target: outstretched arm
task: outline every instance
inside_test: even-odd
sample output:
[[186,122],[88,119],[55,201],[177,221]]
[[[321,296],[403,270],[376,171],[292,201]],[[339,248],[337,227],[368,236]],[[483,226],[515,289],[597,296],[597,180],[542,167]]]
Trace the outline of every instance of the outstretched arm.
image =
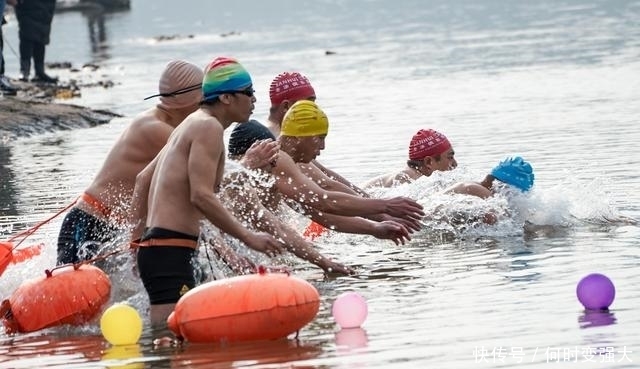
[[326,191],[302,173],[300,169],[287,154],[281,153],[277,163],[272,172],[276,179],[276,186],[282,194],[306,207],[311,207],[318,211],[347,216],[365,216],[382,213],[404,218],[419,219],[424,215],[421,205],[411,199],[403,197],[397,197],[389,199],[370,199],[334,191]]
[[239,274],[247,274],[256,271],[256,265],[248,258],[240,255],[224,241],[222,237],[216,235],[207,241],[211,248],[225,264],[235,272]]
[[[322,188],[329,191],[336,191],[358,196],[362,196],[362,194],[348,186],[331,178],[314,165],[310,164],[299,163],[298,166],[305,175],[310,178]],[[418,219],[412,218],[395,217],[384,213],[379,213],[377,214],[363,215],[364,218],[379,222],[390,220],[391,221],[399,222],[411,231],[416,231],[421,229],[421,225]],[[363,197],[370,197],[366,192]]]
[[[460,194],[474,196],[482,199],[486,199],[492,196],[493,194],[491,190],[477,182],[461,182],[456,184],[455,184],[444,190],[444,193],[451,194]],[[491,210],[484,213],[481,219],[476,216],[469,217],[468,215],[461,213],[456,214],[453,218],[448,220],[453,224],[458,223],[458,224],[475,222],[479,220],[487,224],[495,224],[498,220],[498,216],[496,211]]]
[[461,182],[456,184],[455,184],[444,190],[444,193],[453,193],[469,195],[475,196],[484,199],[488,198],[492,196],[492,192],[480,184],[475,182]]
[[279,221],[273,213],[264,210],[263,217],[268,223],[278,221],[277,228],[273,234],[282,241],[287,249],[298,257],[318,266],[327,273],[350,274],[355,274],[355,270],[342,264],[331,260],[316,250],[314,246],[310,243],[295,230],[285,223]]
[[304,174],[308,176],[323,188],[333,191],[338,191],[352,194],[367,198],[371,196],[368,193],[337,173],[330,169],[325,167],[315,159],[310,164],[299,164],[300,167]]
[[318,266],[328,273],[351,274],[356,273],[353,269],[333,261],[326,257],[316,250],[314,246],[305,239],[294,229],[283,222],[274,214],[263,206],[255,190],[248,185],[241,179],[237,180],[242,175],[236,175],[236,180],[223,187],[222,194],[226,200],[225,204],[240,220],[251,224],[257,229],[272,235],[277,239],[280,240],[286,249],[298,257]]
[[190,200],[193,206],[199,211],[214,225],[224,232],[242,241],[251,248],[269,255],[279,254],[283,251],[281,246],[271,235],[256,233],[247,229],[226,209],[213,190],[219,183],[216,175],[222,166],[224,145],[223,138],[223,127],[218,125],[210,125],[195,133],[190,145],[187,168],[189,174]]
[[310,214],[313,221],[322,225],[329,229],[344,233],[361,234],[366,234],[371,235],[379,239],[387,239],[393,241],[397,246],[411,240],[410,235],[410,230],[405,226],[399,222],[388,220],[380,222],[374,221],[359,217],[347,217],[324,213],[311,210]]

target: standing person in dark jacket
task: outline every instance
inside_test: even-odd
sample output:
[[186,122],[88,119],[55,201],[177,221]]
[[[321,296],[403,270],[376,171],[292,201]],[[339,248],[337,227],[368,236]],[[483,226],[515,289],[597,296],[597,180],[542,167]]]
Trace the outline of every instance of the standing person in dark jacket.
[[56,0],[18,0],[15,6],[15,11],[19,26],[20,56],[21,81],[28,81],[31,67],[31,58],[34,62],[35,78],[31,81],[49,83],[56,83],[57,79],[46,74],[44,68],[45,50],[45,46],[49,44],[50,38],[51,25],[56,5]]

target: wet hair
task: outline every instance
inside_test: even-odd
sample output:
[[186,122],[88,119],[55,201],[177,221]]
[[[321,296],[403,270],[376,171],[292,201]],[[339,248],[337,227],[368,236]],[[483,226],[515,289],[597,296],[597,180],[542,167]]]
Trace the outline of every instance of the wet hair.
[[219,102],[219,96],[217,97],[215,97],[208,100],[201,100],[199,104],[201,106],[212,106]]
[[275,140],[275,137],[267,127],[255,120],[251,120],[245,123],[241,123],[236,126],[230,135],[228,147],[228,157],[233,158],[244,155],[254,142],[265,139],[271,139]]
[[[420,160],[412,160],[410,159],[406,161],[408,167],[415,169],[419,169],[423,164],[423,162],[424,158]],[[440,162],[442,159],[441,153],[437,155],[431,156],[436,162]]]

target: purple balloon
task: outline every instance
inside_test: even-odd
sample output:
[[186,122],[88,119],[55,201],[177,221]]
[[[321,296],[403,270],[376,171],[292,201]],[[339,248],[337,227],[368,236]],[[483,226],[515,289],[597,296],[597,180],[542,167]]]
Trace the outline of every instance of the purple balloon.
[[582,278],[577,286],[576,292],[578,299],[586,309],[593,310],[604,310],[609,308],[615,297],[615,287],[611,280],[605,275],[597,273],[592,273]]
[[579,317],[580,328],[588,328],[593,327],[604,326],[614,324],[618,321],[615,316],[612,312],[606,311],[602,311],[586,310],[583,315]]

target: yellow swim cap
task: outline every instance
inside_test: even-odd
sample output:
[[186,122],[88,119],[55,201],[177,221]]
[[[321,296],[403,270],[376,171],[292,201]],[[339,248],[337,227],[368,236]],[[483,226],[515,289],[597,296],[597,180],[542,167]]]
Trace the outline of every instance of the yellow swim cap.
[[326,115],[314,102],[306,100],[300,100],[291,106],[284,117],[281,128],[281,135],[285,136],[304,137],[326,135],[328,132],[328,119]]

